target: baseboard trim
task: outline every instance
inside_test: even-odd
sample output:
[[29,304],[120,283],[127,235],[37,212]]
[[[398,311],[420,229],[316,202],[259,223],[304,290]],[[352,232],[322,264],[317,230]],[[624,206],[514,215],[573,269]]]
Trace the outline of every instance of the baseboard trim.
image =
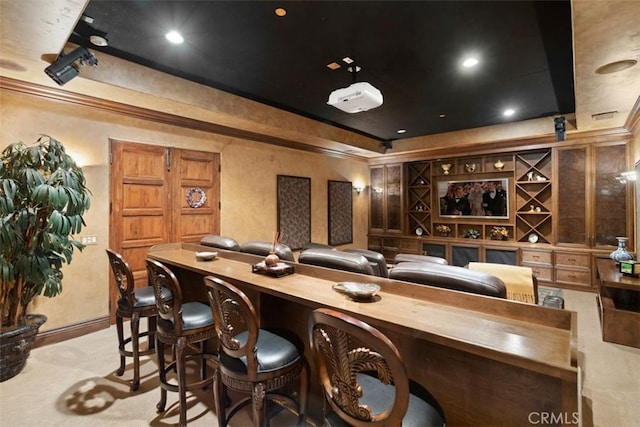
[[75,338],[104,329],[108,328],[110,324],[109,316],[105,316],[83,322],[72,324],[42,332],[38,334],[34,343],[33,348],[35,348],[68,340],[69,339]]

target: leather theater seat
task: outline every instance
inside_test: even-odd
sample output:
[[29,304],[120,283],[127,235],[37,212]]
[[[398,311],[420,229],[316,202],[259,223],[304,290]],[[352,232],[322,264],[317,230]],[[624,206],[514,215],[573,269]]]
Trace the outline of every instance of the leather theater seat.
[[351,272],[370,275],[374,275],[374,270],[367,259],[363,255],[330,249],[318,248],[314,248],[301,252],[298,258],[298,263],[318,266]]
[[[262,241],[249,241],[240,245],[240,251],[246,253],[263,256],[266,256],[270,254],[273,248],[272,242]],[[290,261],[294,262],[295,260],[292,250],[286,245],[281,243],[276,245],[275,250],[276,255],[283,261]]]
[[239,243],[231,237],[216,235],[207,235],[202,238],[200,242],[201,245],[206,246],[218,248],[233,251],[239,251],[240,247]]
[[336,248],[333,246],[326,244],[313,242],[309,242],[305,244],[304,243],[302,250],[303,251],[314,248],[320,248],[331,249],[335,250]]
[[443,265],[449,265],[446,259],[440,257],[425,255],[409,254],[405,254],[399,253],[394,258],[394,264],[406,262],[426,262],[438,264]]
[[502,280],[497,277],[490,274],[471,270],[461,267],[424,262],[402,262],[390,270],[389,278],[397,280],[401,280],[420,284],[455,290],[477,294],[501,298],[506,298],[507,294],[506,286]]
[[354,253],[359,254],[363,256],[368,260],[372,267],[374,271],[374,275],[381,277],[388,277],[388,269],[386,261],[383,255],[378,252],[365,249],[360,249],[354,248],[352,249],[345,249],[344,252],[350,253]]

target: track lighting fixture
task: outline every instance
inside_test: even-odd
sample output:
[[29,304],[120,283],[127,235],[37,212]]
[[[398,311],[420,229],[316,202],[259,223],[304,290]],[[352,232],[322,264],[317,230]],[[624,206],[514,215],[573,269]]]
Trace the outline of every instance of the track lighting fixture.
[[79,61],[80,65],[89,65],[96,66],[98,62],[97,58],[89,50],[84,47],[78,47],[74,51],[65,55],[63,51],[56,60],[49,66],[45,68],[45,73],[55,81],[59,85],[63,85],[75,77],[79,74],[78,68],[73,64],[77,61]]

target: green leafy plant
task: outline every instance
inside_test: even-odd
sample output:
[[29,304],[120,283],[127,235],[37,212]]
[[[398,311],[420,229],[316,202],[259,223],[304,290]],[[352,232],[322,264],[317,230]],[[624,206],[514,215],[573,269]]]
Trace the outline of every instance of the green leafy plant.
[[59,141],[42,134],[34,145],[28,146],[21,142],[12,144],[3,150],[0,165],[0,307],[2,318],[2,328],[11,328],[23,323],[29,303],[38,295],[53,297],[62,292],[62,265],[71,262],[74,249],[82,250],[85,246],[73,239],[73,235],[79,233],[85,224],[83,215],[90,207],[90,193],[86,186],[83,171],[65,151],[64,147]]
[[481,234],[480,231],[474,228],[469,228],[465,230],[463,236],[465,238],[470,238],[475,239],[479,238]]

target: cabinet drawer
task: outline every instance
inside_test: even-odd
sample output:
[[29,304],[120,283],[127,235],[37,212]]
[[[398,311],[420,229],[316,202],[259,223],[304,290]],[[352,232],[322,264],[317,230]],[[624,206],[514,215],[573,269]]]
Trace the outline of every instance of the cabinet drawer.
[[382,246],[382,238],[380,237],[371,237],[371,235],[368,239],[368,245],[371,246],[379,247]]
[[540,251],[523,249],[521,252],[521,259],[522,263],[530,263],[547,264],[552,265],[552,255],[551,251]]
[[420,241],[417,239],[402,239],[400,248],[402,253],[406,253],[419,254],[420,246]]
[[538,280],[549,281],[553,281],[553,268],[549,267],[545,267],[533,264],[527,265],[523,263],[522,265],[525,266],[530,267],[534,276],[536,276]]
[[555,256],[555,266],[566,266],[575,267],[590,268],[590,255],[581,253],[560,252],[556,251]]
[[586,270],[566,269],[556,268],[556,282],[561,282],[573,284],[578,285],[591,286],[591,270]]
[[400,246],[400,241],[402,240],[397,238],[383,237],[382,240],[382,246],[388,248],[393,248],[397,250]]

